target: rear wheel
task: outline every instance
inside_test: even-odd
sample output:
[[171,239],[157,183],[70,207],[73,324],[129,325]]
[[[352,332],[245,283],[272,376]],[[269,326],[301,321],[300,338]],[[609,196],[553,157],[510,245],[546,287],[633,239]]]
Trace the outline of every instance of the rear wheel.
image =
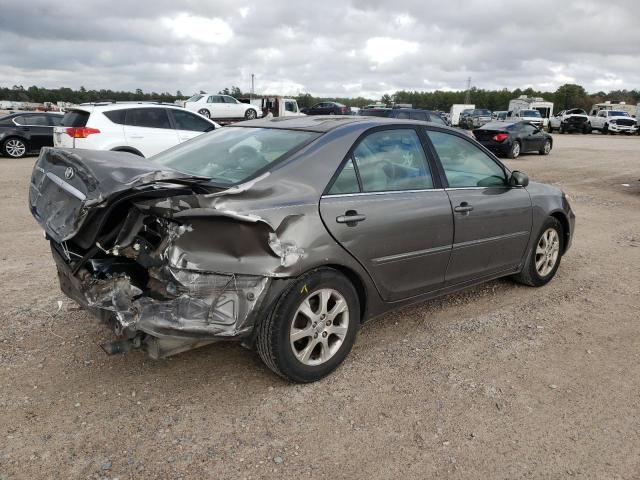
[[562,123],[561,123],[559,128],[559,132],[560,134],[564,134],[566,131]]
[[257,117],[257,113],[256,110],[252,109],[248,109],[245,113],[245,119],[250,120],[254,119]]
[[26,143],[22,139],[16,138],[9,138],[4,141],[2,145],[2,152],[7,156],[14,158],[20,158],[25,156],[27,152],[27,147]]
[[360,307],[357,294],[351,282],[340,273],[332,269],[321,268],[304,275],[291,286],[281,297],[271,315],[264,319],[257,325],[256,348],[261,359],[275,373],[291,381],[304,383],[316,381],[328,375],[340,365],[350,351],[355,340],[360,320]]
[[520,142],[518,140],[514,141],[507,155],[509,159],[514,159],[518,157],[520,155],[521,151],[521,146]]
[[562,248],[563,228],[559,221],[553,217],[549,217],[543,225],[537,237],[537,240],[528,256],[522,271],[513,277],[517,282],[536,287],[542,286],[549,282],[555,275],[560,264]]
[[197,112],[201,115],[207,118],[209,118],[211,117],[210,112],[206,109],[201,109]]

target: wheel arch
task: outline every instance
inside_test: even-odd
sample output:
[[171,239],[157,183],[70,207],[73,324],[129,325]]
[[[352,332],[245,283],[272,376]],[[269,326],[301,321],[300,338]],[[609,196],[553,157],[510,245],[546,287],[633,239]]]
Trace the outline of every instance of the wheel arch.
[[333,269],[343,274],[353,285],[357,293],[360,306],[360,323],[362,323],[366,317],[368,296],[366,287],[364,281],[356,271],[343,265],[337,264],[329,264],[324,267]]
[[116,147],[111,149],[111,151],[124,152],[134,154],[142,157],[145,158],[145,156],[138,150],[132,147],[128,146],[124,146],[120,147]]

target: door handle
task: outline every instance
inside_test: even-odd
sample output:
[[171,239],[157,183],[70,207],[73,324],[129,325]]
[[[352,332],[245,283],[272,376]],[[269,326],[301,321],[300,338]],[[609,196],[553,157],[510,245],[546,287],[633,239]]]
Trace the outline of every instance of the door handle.
[[346,214],[336,217],[336,223],[345,223],[351,227],[356,226],[360,222],[365,220],[367,216],[360,214],[354,210],[349,210],[344,213]]
[[129,138],[136,139],[140,139],[144,138],[144,136],[138,135],[129,135]]
[[454,207],[454,211],[458,213],[462,213],[465,214],[472,211],[474,207],[470,205],[466,202],[462,202],[459,206]]

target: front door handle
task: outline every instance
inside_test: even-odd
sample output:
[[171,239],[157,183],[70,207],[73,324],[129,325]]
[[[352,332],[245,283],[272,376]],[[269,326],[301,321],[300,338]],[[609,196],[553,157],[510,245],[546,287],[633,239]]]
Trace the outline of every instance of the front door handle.
[[344,213],[346,214],[336,217],[336,223],[345,223],[351,227],[356,226],[360,222],[365,220],[367,216],[360,214],[354,210],[349,210]]
[[463,202],[458,206],[454,207],[454,211],[458,213],[462,213],[465,214],[470,212],[473,210],[473,206],[467,203],[468,202]]

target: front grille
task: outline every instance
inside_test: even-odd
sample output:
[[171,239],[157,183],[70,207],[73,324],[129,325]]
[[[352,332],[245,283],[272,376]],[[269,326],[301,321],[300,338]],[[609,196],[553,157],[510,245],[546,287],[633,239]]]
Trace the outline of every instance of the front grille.
[[567,121],[568,123],[577,124],[581,124],[586,122],[587,120],[587,118],[581,117],[568,117]]
[[632,119],[621,119],[617,120],[617,125],[624,126],[633,126],[635,123],[636,122]]

